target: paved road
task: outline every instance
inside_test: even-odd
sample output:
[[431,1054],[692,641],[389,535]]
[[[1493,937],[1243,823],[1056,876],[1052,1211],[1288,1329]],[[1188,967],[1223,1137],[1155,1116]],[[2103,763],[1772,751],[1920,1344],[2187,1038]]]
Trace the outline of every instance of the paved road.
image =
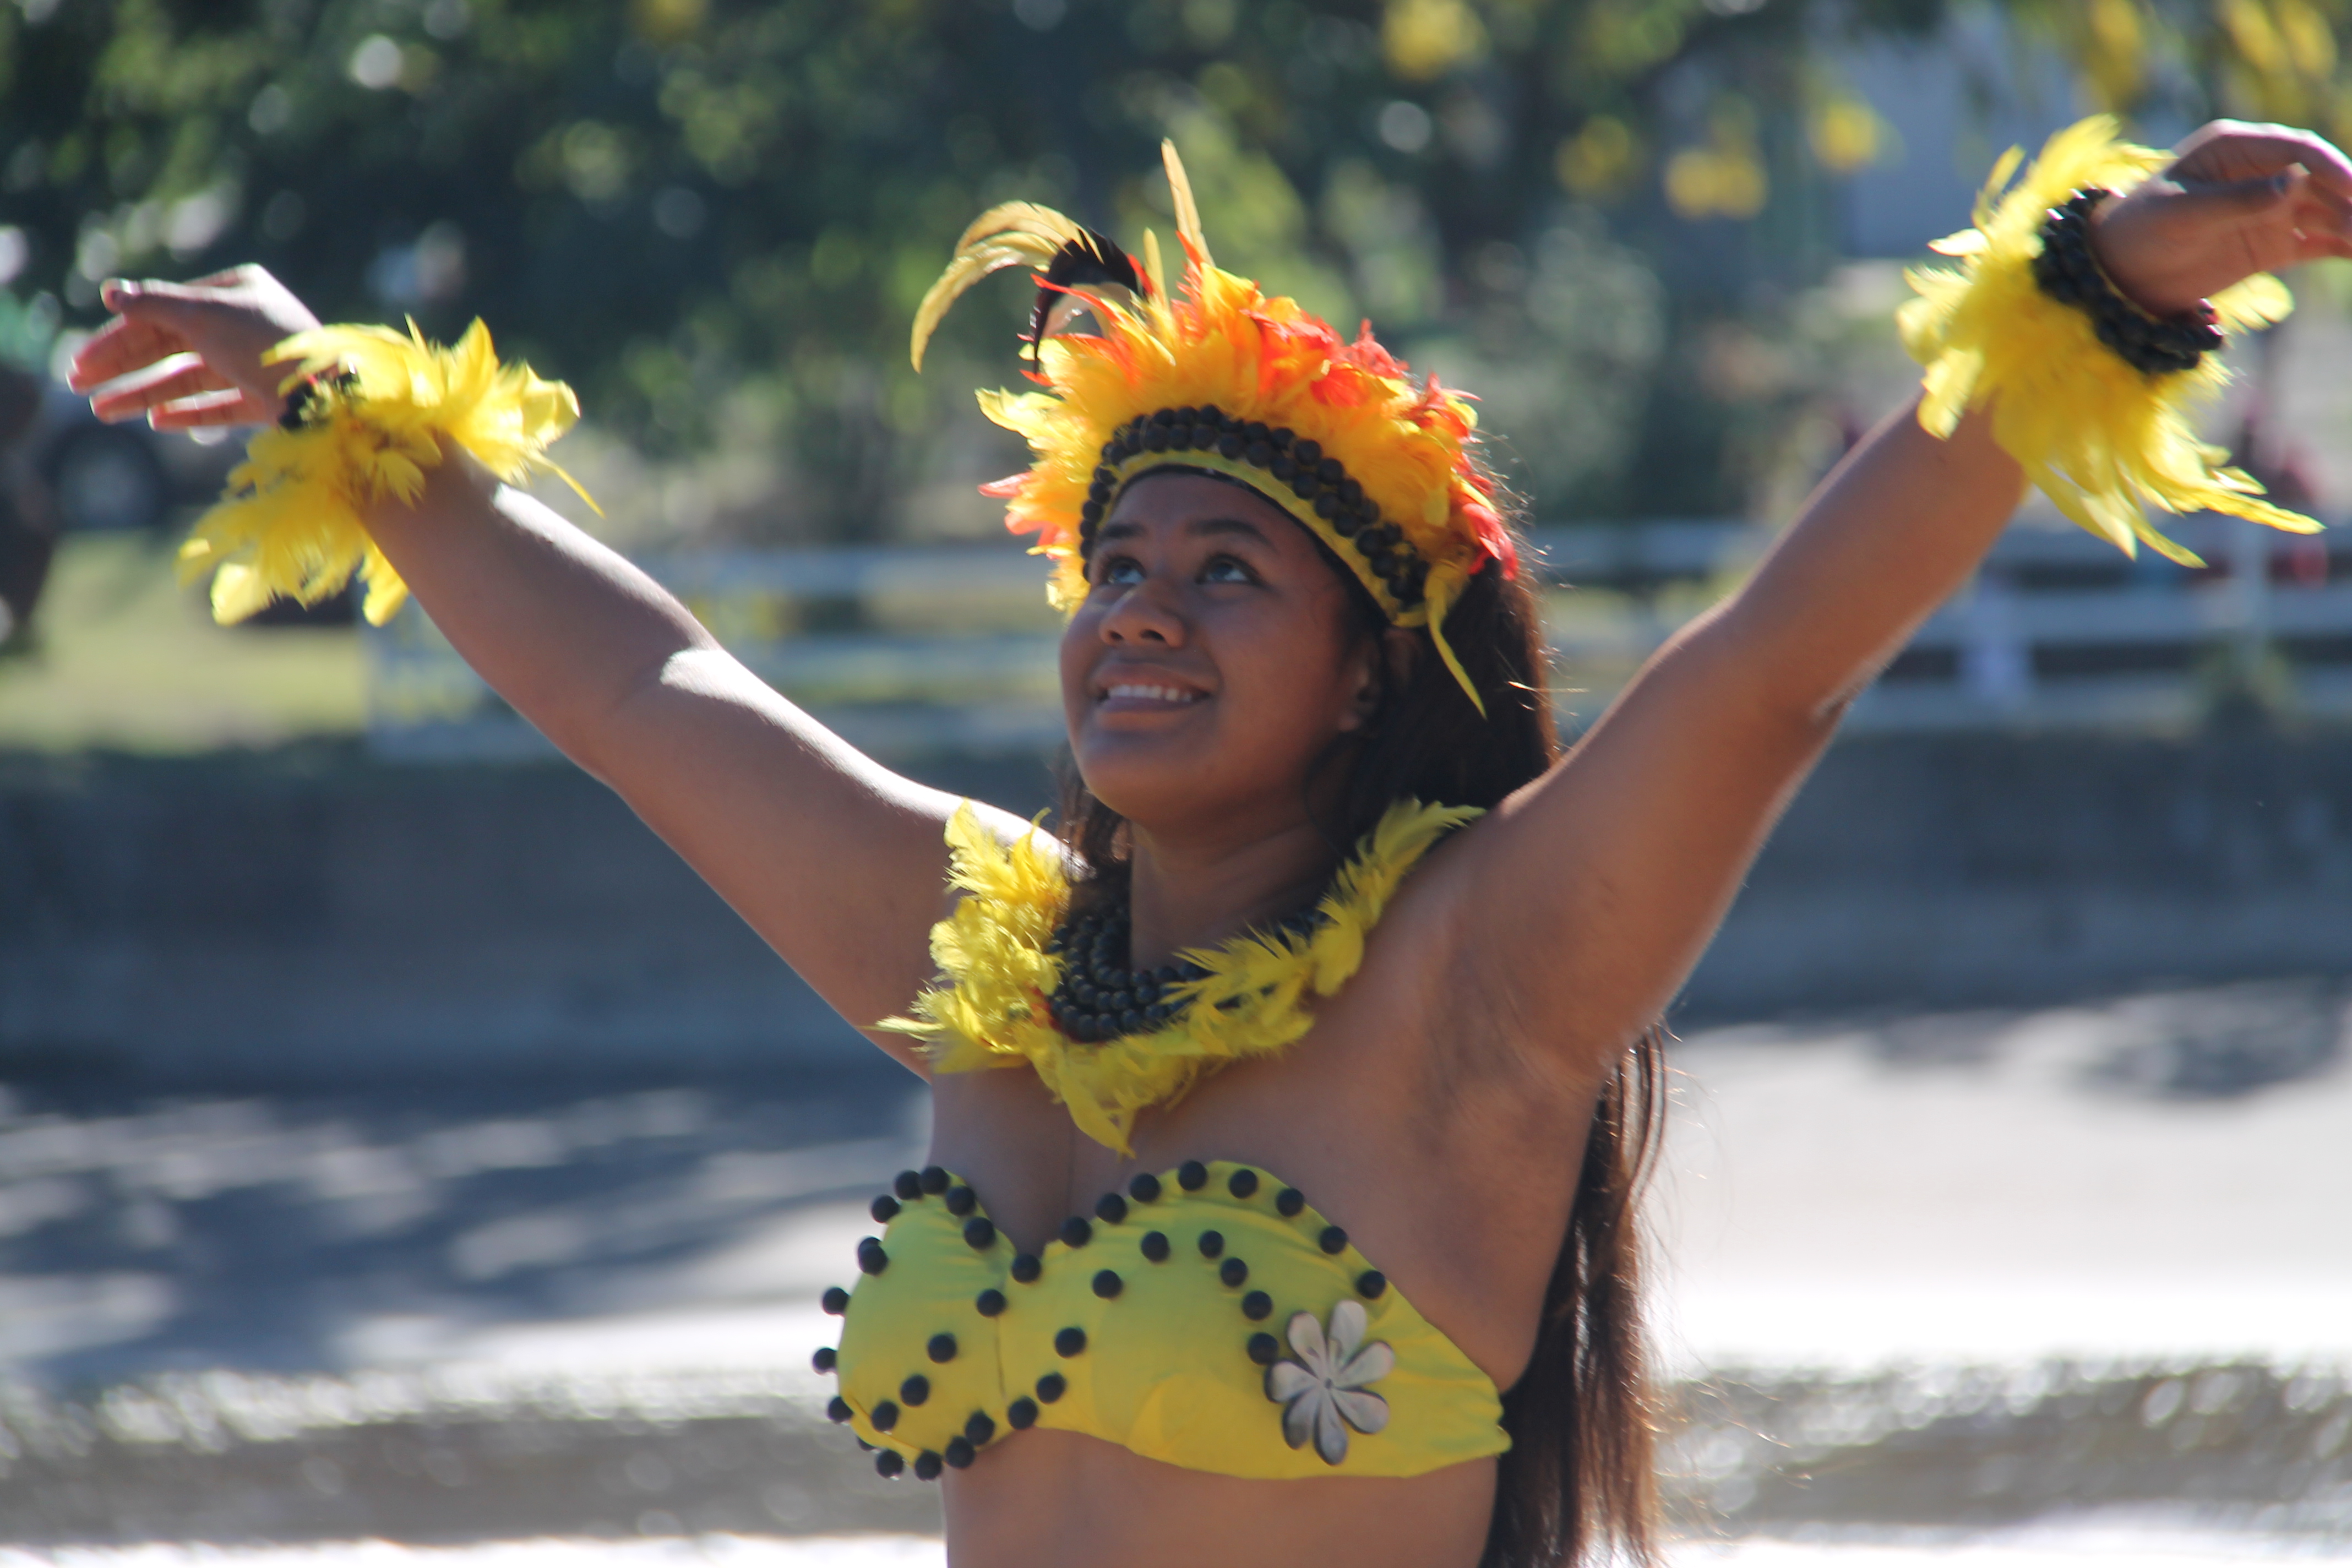
[[928,1126],[918,1084],[878,1057],[875,1067],[778,1083],[632,1089],[119,1100],[32,1085],[0,1091],[0,1368],[48,1388],[212,1366],[303,1373],[478,1359],[530,1342],[560,1363],[631,1362],[630,1325],[653,1321],[674,1344],[655,1360],[803,1364],[815,1328],[798,1309],[848,1268],[833,1243],[876,1184],[915,1158]]

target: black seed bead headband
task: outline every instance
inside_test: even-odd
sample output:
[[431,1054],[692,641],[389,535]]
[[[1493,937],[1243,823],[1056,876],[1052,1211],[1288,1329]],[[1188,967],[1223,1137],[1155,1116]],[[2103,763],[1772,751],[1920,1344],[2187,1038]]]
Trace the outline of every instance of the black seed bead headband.
[[2195,368],[2205,353],[2220,349],[2225,343],[2210,306],[2172,318],[2156,318],[2125,295],[2101,266],[2090,243],[2090,219],[2098,204],[2116,194],[2099,186],[2079,190],[2062,206],[2050,209],[2040,230],[2043,247],[2032,264],[2036,285],[2048,297],[2085,312],[2100,342],[2145,375],[2158,376]]
[[1280,490],[1306,504],[1331,535],[1356,555],[1402,610],[1423,600],[1430,568],[1393,521],[1382,521],[1380,506],[1321,445],[1261,421],[1245,421],[1210,406],[1163,408],[1128,421],[1105,443],[1080,514],[1080,555],[1090,557],[1098,528],[1129,474],[1123,471],[1139,458],[1197,453],[1215,456],[1251,471],[1238,477],[1271,496]]

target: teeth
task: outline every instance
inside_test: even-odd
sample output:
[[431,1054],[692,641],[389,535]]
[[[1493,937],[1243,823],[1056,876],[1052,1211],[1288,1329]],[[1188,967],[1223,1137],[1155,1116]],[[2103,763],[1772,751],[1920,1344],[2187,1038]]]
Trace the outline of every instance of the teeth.
[[1106,697],[1111,699],[1125,698],[1139,699],[1174,703],[1186,703],[1195,700],[1193,693],[1175,689],[1150,685],[1130,684],[1115,684],[1107,689]]

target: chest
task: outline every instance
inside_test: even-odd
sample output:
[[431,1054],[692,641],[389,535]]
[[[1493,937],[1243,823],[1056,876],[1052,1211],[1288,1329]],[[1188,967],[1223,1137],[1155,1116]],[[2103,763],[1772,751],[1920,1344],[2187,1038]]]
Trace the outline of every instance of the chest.
[[1161,1176],[1189,1161],[1229,1161],[1258,1170],[1280,1184],[1327,1195],[1352,1217],[1370,1217],[1382,1183],[1378,1151],[1422,1141],[1432,1130],[1410,1125],[1418,1098],[1394,1082],[1403,1067],[1379,1042],[1360,1042],[1344,1062],[1319,1028],[1285,1055],[1230,1065],[1206,1077],[1178,1102],[1144,1108],[1133,1119],[1130,1156],[1088,1138],[1035,1074],[1019,1068],[940,1075],[933,1079],[932,1161],[968,1180],[1013,1243],[1034,1252],[1054,1240],[1071,1217],[1092,1217],[1107,1194],[1125,1194],[1138,1175]]

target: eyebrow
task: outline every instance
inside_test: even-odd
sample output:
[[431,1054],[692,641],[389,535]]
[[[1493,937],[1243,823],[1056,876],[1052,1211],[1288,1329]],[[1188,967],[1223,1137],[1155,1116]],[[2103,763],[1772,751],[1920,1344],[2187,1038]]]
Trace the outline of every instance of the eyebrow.
[[[1271,543],[1264,531],[1255,523],[1238,517],[1213,517],[1189,521],[1183,525],[1184,531],[1192,536],[1242,535],[1263,543]],[[1097,544],[1135,538],[1146,532],[1144,525],[1132,521],[1105,524],[1097,536]]]

